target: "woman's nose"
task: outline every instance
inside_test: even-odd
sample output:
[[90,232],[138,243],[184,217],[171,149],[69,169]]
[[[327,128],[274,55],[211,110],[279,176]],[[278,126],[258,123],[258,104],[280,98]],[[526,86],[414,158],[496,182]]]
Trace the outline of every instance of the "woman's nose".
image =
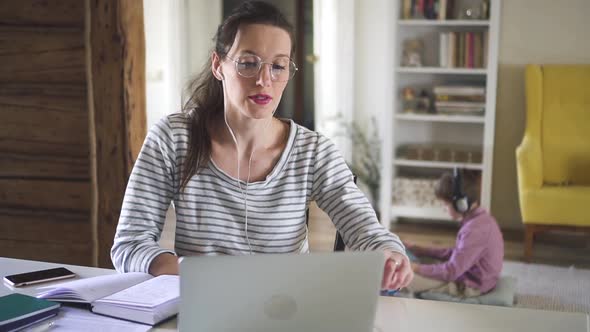
[[255,82],[259,85],[267,87],[271,85],[272,80],[272,76],[271,72],[272,68],[272,64],[263,63],[261,68],[258,74],[257,82]]

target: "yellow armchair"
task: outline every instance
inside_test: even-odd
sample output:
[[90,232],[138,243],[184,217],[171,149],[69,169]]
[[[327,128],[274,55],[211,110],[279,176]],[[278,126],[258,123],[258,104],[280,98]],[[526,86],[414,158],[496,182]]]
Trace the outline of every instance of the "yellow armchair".
[[524,256],[528,262],[531,258],[535,233],[556,229],[576,230],[590,232],[590,65],[527,65],[525,75],[527,116],[524,137],[516,152],[520,210],[525,229],[525,243]]

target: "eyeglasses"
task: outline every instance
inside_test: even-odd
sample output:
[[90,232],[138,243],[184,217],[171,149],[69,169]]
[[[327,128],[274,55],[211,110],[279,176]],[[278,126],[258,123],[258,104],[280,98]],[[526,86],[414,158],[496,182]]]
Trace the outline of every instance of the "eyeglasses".
[[235,63],[235,67],[238,74],[243,77],[250,78],[258,76],[263,64],[269,64],[271,67],[271,81],[284,82],[293,78],[298,69],[294,62],[288,56],[280,56],[273,59],[272,62],[263,62],[259,56],[247,54],[246,55],[242,55],[235,59],[228,56],[225,56]]

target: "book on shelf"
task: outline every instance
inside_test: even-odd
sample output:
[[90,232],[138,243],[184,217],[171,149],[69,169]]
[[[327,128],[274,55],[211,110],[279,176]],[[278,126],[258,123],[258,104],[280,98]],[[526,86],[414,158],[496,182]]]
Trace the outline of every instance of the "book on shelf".
[[88,303],[92,312],[103,315],[118,318],[150,325],[154,325],[178,313],[180,297],[179,276],[164,275],[153,277],[147,273],[129,273],[108,275],[81,279],[41,288],[42,293],[38,294],[38,298],[61,302]]
[[441,107],[465,109],[481,109],[485,108],[485,103],[469,101],[436,101],[435,104],[436,108]]
[[453,115],[451,114],[474,115],[482,115],[485,110],[485,88],[481,86],[440,85],[433,88],[435,102],[434,103],[435,110],[439,113]]
[[439,65],[443,68],[485,68],[487,64],[487,31],[481,32],[441,32],[439,35]]
[[439,86],[434,86],[433,91],[435,95],[464,96],[485,96],[485,87],[476,85],[437,85]]
[[453,13],[455,0],[402,0],[401,15],[402,19],[418,19],[441,20],[454,19]]
[[0,331],[17,331],[46,320],[57,315],[60,307],[59,303],[37,298],[22,294],[14,293],[0,297]]

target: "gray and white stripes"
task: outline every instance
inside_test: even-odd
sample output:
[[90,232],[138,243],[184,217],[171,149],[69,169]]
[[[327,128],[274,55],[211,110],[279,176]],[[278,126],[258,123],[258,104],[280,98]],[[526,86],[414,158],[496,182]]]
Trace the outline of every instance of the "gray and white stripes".
[[[189,121],[183,113],[176,113],[164,118],[150,130],[135,165],[129,180],[111,254],[114,265],[119,272],[141,271],[146,273],[153,258],[161,253],[170,251],[160,248],[157,243],[160,237],[169,205],[173,202],[177,218],[175,245],[175,254],[182,256],[187,255],[246,254],[250,252],[245,233],[245,219],[244,196],[235,179],[227,175],[211,161],[207,167],[191,178],[183,192],[179,192],[181,166],[186,155],[189,136]],[[398,237],[386,230],[377,220],[374,212],[366,198],[353,182],[351,173],[335,146],[322,135],[308,130],[291,121],[288,143],[277,164],[265,180],[248,184],[248,235],[253,253],[295,253],[308,251],[305,211],[311,201],[316,201],[319,207],[327,213],[342,235],[347,246],[354,250],[388,249],[405,252]]]

